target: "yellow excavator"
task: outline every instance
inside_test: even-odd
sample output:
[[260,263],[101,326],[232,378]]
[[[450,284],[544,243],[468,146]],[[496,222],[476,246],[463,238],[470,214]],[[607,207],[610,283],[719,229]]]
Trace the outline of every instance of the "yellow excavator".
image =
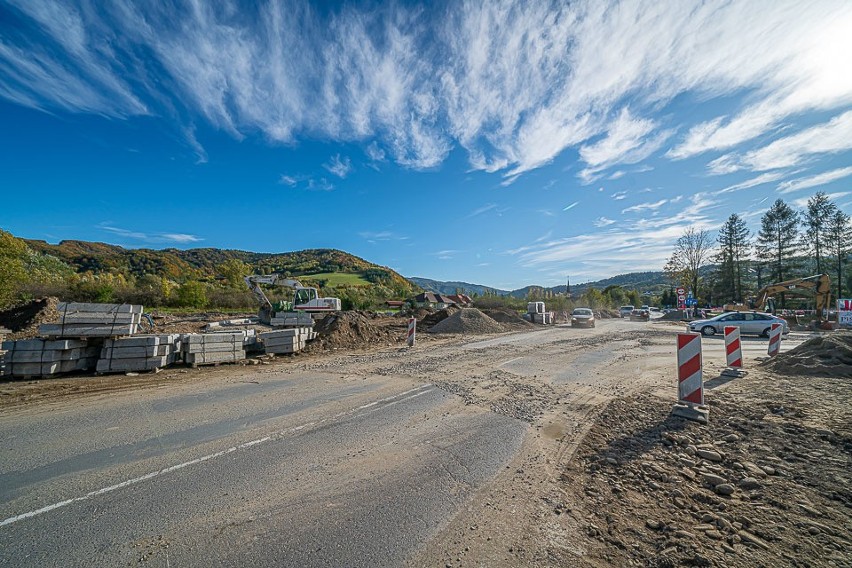
[[829,309],[831,282],[827,273],[807,277],[794,279],[768,285],[760,289],[748,305],[742,304],[728,304],[724,306],[725,311],[746,311],[759,310],[775,314],[776,310],[774,296],[781,293],[785,293],[794,295],[814,297],[818,324],[825,320],[824,313]]

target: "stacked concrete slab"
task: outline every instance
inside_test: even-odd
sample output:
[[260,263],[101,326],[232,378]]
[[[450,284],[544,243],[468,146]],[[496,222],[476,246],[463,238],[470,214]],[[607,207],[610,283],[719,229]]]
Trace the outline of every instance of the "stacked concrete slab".
[[173,364],[179,359],[181,352],[181,336],[177,334],[150,334],[131,337],[112,339],[106,339],[101,350],[96,369],[98,373],[123,372],[135,372],[152,371]]
[[245,344],[249,336],[254,337],[254,331],[240,330],[242,331],[223,332],[196,334],[185,334],[181,337],[183,354],[185,362],[192,366],[240,361],[246,358]]
[[533,322],[541,324],[555,324],[555,312],[544,312],[542,313],[535,313],[531,314]]
[[317,334],[309,327],[300,327],[261,333],[259,337],[264,347],[266,353],[283,354],[297,353],[305,347],[306,342],[315,338]]
[[96,365],[100,346],[96,344],[90,344],[86,339],[70,339],[58,340],[38,339],[17,340],[2,342],[2,349],[6,352],[3,356],[3,375],[14,377],[47,377],[63,373],[86,371],[92,370]]
[[271,320],[270,323],[273,327],[284,327],[288,328],[303,327],[312,327],[314,323],[310,313],[300,312],[277,312]]
[[56,306],[61,316],[57,322],[39,325],[39,334],[44,336],[66,338],[99,337],[111,337],[133,335],[138,331],[143,309],[141,305],[122,304],[70,303],[62,302]]

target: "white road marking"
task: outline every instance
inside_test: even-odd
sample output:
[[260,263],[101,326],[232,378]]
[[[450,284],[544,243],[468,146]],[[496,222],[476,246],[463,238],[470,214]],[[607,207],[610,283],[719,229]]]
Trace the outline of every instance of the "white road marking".
[[[296,432],[327,421],[327,418],[322,420],[309,422],[280,432],[247,442],[207,455],[162,469],[103,488],[90,492],[84,495],[62,501],[0,521],[0,527],[8,525],[52,511],[71,504],[84,501],[170,473],[238,451],[262,444],[269,441],[281,438],[288,434]],[[433,391],[429,383],[414,388],[347,411],[333,416],[332,420],[347,415],[353,415],[358,411],[370,408],[369,413],[375,412]],[[372,408],[383,402],[389,402],[383,406]]]

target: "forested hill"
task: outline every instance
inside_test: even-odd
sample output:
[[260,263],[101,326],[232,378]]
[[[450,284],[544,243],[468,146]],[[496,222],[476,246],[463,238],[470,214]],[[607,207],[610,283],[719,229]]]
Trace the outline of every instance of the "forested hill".
[[128,249],[110,244],[72,240],[63,241],[55,245],[40,240],[24,240],[33,251],[58,258],[78,272],[102,273],[107,272],[126,274],[137,278],[150,274],[177,280],[191,279],[204,280],[215,280],[219,275],[223,264],[235,260],[249,265],[255,274],[283,273],[294,277],[317,274],[336,273],[359,275],[369,282],[384,281],[397,287],[410,288],[410,284],[401,276],[390,268],[378,266],[356,256],[334,249],[315,249],[281,253],[265,253],[207,248],[183,250],[170,248],[161,250],[147,249]]

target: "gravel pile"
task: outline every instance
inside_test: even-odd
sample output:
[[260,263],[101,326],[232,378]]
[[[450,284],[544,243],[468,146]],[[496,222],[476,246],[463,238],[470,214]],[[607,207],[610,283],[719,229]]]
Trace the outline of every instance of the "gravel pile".
[[823,376],[852,378],[852,332],[840,331],[829,335],[812,338],[793,349],[763,363],[763,366],[774,372],[787,375],[797,375],[803,373]]
[[451,305],[450,307],[431,313],[419,319],[418,326],[428,330],[430,328],[436,325],[448,317],[458,312],[460,308]]
[[462,334],[487,334],[504,332],[507,329],[502,325],[475,308],[462,309],[448,317],[434,326],[428,329],[428,332],[433,333]]
[[499,308],[495,309],[489,309],[483,310],[483,313],[492,319],[506,326],[520,328],[527,328],[534,327],[534,324],[522,318],[517,312],[510,310]]

